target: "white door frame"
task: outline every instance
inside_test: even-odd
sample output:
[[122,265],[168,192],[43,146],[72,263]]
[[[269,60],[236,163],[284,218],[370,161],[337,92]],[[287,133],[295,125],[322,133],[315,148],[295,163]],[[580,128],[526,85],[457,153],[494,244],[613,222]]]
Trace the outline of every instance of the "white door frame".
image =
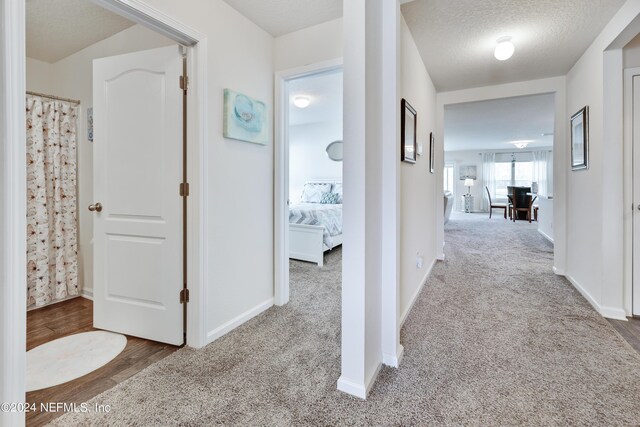
[[[0,72],[0,133],[1,137],[0,162],[2,173],[0,184],[2,188],[0,211],[1,234],[0,267],[2,278],[0,289],[0,358],[0,402],[20,403],[25,401],[26,349],[26,178],[24,111],[26,85],[25,78],[25,0],[3,0],[0,4]],[[188,314],[187,345],[201,348],[206,341],[205,314],[205,278],[207,274],[205,259],[208,251],[206,223],[207,213],[207,153],[207,41],[206,37],[140,0],[92,0],[97,4],[189,47],[190,95],[188,99],[188,176],[191,188],[187,215],[189,223],[188,237],[189,251],[188,265],[189,287],[191,292]],[[24,412],[0,412],[0,426],[20,426],[25,424]]]
[[623,113],[624,133],[623,138],[624,178],[624,197],[623,206],[631,208],[631,214],[627,214],[623,215],[624,221],[624,234],[625,238],[624,245],[624,261],[625,268],[624,279],[624,291],[625,313],[630,316],[633,315],[633,296],[634,292],[640,292],[640,289],[634,289],[633,272],[633,217],[636,207],[634,203],[639,201],[634,200],[633,192],[634,188],[633,131],[633,77],[640,74],[640,67],[624,69],[624,109]]
[[279,307],[289,302],[289,233],[288,210],[289,188],[289,167],[288,92],[287,83],[292,80],[315,75],[342,70],[343,58],[337,58],[287,70],[276,72],[275,77],[275,139],[274,154],[275,158],[274,201],[274,301]]
[[[2,245],[0,249],[0,273],[2,280],[0,287],[0,403],[25,403],[26,331],[26,163],[25,125],[25,2],[21,0],[3,0],[0,4],[0,98],[0,172],[1,197],[0,206],[0,237]],[[0,415],[0,426],[15,426],[24,425],[24,412],[8,412],[1,410]]]

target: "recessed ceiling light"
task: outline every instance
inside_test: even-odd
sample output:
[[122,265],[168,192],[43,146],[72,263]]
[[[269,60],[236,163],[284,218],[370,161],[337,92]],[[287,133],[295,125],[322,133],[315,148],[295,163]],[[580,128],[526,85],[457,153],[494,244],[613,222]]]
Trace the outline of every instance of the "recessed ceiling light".
[[309,97],[303,96],[295,96],[293,100],[294,105],[299,108],[306,108],[310,105],[311,101]]
[[514,44],[512,42],[510,36],[505,36],[497,39],[497,46],[495,47],[494,54],[495,58],[502,61],[509,59],[513,54],[515,50]]

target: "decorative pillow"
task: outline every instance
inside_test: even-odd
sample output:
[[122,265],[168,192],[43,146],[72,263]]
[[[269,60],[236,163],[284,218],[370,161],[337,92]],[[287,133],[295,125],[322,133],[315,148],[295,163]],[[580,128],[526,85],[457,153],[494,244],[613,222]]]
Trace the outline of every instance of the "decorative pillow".
[[323,192],[321,198],[320,203],[323,204],[338,204],[339,195],[336,193],[327,192]]
[[340,183],[335,183],[333,186],[332,193],[334,193],[338,195],[338,201],[335,203],[342,204],[343,200],[343,185],[340,181]]
[[331,191],[331,183],[306,183],[304,186],[301,198],[301,202],[306,203],[320,203],[321,198],[323,193]]

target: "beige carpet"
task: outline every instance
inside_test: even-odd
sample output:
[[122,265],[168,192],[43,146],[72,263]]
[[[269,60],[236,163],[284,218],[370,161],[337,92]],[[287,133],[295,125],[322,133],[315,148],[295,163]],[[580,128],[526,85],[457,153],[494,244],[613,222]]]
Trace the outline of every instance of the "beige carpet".
[[452,219],[447,226],[446,261],[437,264],[401,332],[406,354],[400,369],[383,368],[367,402],[336,392],[336,382],[340,373],[340,250],[328,255],[322,270],[308,263],[292,262],[292,301],[285,307],[271,309],[202,350],[182,349],[94,399],[92,403],[112,405],[110,414],[68,414],[53,423],[60,426],[83,425],[246,425],[255,426],[278,425],[373,425],[377,426],[440,425],[535,425],[640,426],[640,356],[591,307],[567,281],[552,274],[552,248],[528,222],[511,223],[498,217],[488,221],[487,215],[468,215]]

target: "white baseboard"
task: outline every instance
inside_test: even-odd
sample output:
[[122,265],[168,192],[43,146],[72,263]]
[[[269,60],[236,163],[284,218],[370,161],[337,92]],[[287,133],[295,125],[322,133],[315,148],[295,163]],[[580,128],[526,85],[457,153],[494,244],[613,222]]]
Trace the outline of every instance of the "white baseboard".
[[554,267],[553,265],[552,270],[556,275],[565,276],[565,274],[563,270],[558,268],[555,265]]
[[85,298],[93,301],[93,289],[91,288],[83,288],[81,295]]
[[341,391],[364,400],[366,399],[382,367],[381,362],[372,373],[366,380],[364,384],[359,383],[343,376],[340,377],[337,383],[337,389]]
[[361,399],[366,399],[367,395],[367,390],[364,384],[361,384],[342,376],[338,379],[337,386],[338,390],[351,395],[357,397]]
[[376,368],[366,380],[365,384],[365,388],[366,392],[364,398],[366,399],[377,378],[378,375],[382,367],[382,363],[379,363]]
[[564,275],[567,279],[583,296],[595,309],[596,311],[604,317],[617,320],[627,320],[625,310],[618,308],[601,306],[591,295],[588,291],[581,286],[576,280],[569,275]]
[[404,347],[401,345],[399,345],[397,350],[397,354],[393,355],[383,353],[383,364],[390,367],[397,368],[399,367],[402,360],[403,355],[404,351]]
[[539,233],[547,240],[551,243],[554,244],[554,239],[549,236],[538,228],[538,233]]
[[269,298],[269,299],[261,303],[227,322],[213,330],[207,333],[207,341],[205,345],[210,343],[221,337],[269,308],[274,305],[274,298]]
[[434,266],[437,260],[438,259],[434,259],[431,264],[424,276],[420,284],[412,296],[408,306],[402,314],[401,313],[400,326],[402,327],[407,317],[419,295],[422,290],[427,279],[431,273]]
[[617,320],[628,321],[625,310],[617,308],[611,307],[601,306],[600,311],[601,315],[606,318]]

